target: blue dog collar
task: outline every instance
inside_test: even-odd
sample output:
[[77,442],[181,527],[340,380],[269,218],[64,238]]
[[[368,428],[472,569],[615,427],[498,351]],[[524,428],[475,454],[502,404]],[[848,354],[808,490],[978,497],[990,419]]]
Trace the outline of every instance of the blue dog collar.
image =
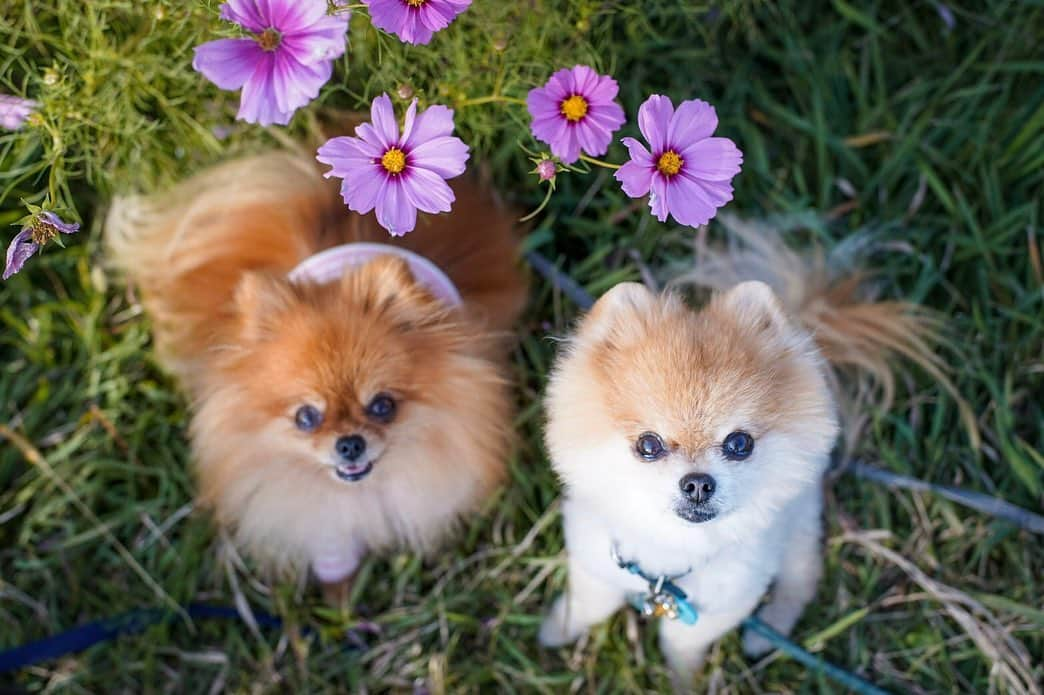
[[665,617],[691,626],[698,621],[698,612],[686,593],[673,581],[689,574],[690,570],[676,576],[658,575],[654,576],[643,571],[636,561],[624,561],[620,556],[614,543],[610,548],[612,560],[622,569],[645,580],[648,584],[648,592],[632,592],[628,594],[628,602],[645,617]]

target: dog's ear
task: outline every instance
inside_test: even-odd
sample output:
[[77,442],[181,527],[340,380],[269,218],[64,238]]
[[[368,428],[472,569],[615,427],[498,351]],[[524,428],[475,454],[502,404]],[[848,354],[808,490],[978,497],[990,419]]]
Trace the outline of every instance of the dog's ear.
[[780,335],[788,332],[789,323],[779,299],[769,285],[760,281],[747,281],[738,284],[714,299],[715,304],[730,315],[733,320],[742,325],[750,326],[760,332],[772,332]]
[[235,287],[234,302],[239,317],[243,338],[250,340],[260,340],[278,330],[282,319],[295,302],[294,291],[287,280],[259,272],[246,272]]
[[640,283],[626,282],[615,285],[598,300],[582,321],[578,334],[585,339],[594,342],[599,342],[613,335],[622,335],[641,328],[657,309],[660,301],[657,295]]

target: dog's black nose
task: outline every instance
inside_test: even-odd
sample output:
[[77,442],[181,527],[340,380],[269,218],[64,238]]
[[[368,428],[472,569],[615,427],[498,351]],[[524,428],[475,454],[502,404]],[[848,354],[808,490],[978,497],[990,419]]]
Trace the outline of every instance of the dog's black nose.
[[335,449],[338,455],[343,459],[350,462],[357,460],[366,451],[366,440],[361,436],[355,433],[355,435],[339,437],[335,444]]
[[687,499],[697,504],[701,504],[710,500],[713,495],[716,488],[716,484],[714,478],[706,474],[691,473],[680,479],[679,484],[680,489]]

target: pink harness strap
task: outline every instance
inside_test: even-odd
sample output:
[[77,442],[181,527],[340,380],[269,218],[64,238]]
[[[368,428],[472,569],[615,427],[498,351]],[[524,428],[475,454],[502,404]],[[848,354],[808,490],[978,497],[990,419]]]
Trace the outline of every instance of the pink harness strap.
[[379,256],[390,255],[405,259],[417,281],[428,289],[435,296],[451,306],[458,306],[463,303],[460,293],[447,275],[427,258],[405,249],[387,244],[358,242],[332,247],[307,258],[290,271],[288,278],[294,282],[309,281],[322,284],[338,279],[343,275],[346,269],[361,266]]

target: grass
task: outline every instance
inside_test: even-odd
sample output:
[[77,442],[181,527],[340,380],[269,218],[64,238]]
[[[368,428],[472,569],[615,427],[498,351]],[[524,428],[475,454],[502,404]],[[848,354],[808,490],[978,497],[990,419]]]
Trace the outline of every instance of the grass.
[[[406,554],[368,561],[357,583],[353,617],[348,622],[323,610],[314,591],[260,584],[243,564],[220,553],[212,524],[193,510],[184,401],[151,359],[148,323],[131,293],[102,269],[98,212],[112,190],[160,186],[222,156],[272,142],[262,130],[236,123],[223,141],[210,128],[231,122],[236,98],[204,86],[189,68],[191,46],[215,35],[214,4],[51,1],[0,8],[0,91],[27,93],[44,103],[37,126],[0,137],[0,223],[19,219],[25,202],[49,202],[88,223],[67,249],[48,249],[0,289],[0,424],[19,435],[0,444],[0,649],[84,622],[165,601],[232,603],[237,597],[321,633],[313,639],[252,631],[239,622],[177,622],[18,673],[12,683],[27,691],[108,692],[210,691],[659,692],[668,684],[653,632],[622,612],[572,649],[546,653],[534,642],[540,615],[565,581],[556,486],[540,442],[540,396],[556,346],[548,337],[566,333],[577,310],[543,282],[536,282],[514,359],[522,443],[512,459],[510,484],[446,551],[426,561]],[[804,215],[810,222],[796,240],[833,244],[858,232],[872,236],[881,293],[924,303],[947,316],[953,379],[978,416],[984,445],[972,451],[951,398],[930,380],[911,374],[889,412],[874,412],[856,453],[868,461],[936,483],[961,485],[1038,511],[1044,504],[1044,275],[1040,255],[1040,191],[1044,189],[1044,66],[1039,55],[1044,9],[1031,2],[946,3],[955,23],[949,30],[937,2],[726,3],[715,9],[693,3],[540,2],[478,3],[427,49],[406,49],[353,20],[353,50],[323,98],[326,106],[360,108],[375,92],[407,85],[426,99],[455,103],[495,93],[518,98],[553,69],[583,59],[617,76],[628,115],[651,92],[707,98],[717,106],[722,130],[747,153],[732,210],[747,215]],[[1001,669],[1022,644],[1042,681],[1044,548],[1040,538],[930,495],[898,493],[842,476],[828,494],[826,577],[794,636],[828,659],[898,692],[1018,692]],[[620,192],[607,172],[567,177],[525,242],[558,261],[593,294],[643,271],[662,279],[691,256],[693,231],[660,224]],[[528,144],[524,112],[514,105],[488,104],[458,108],[459,129],[503,189],[529,209],[542,199],[517,143]],[[701,683],[718,692],[818,692],[832,686],[782,657],[748,665],[731,634],[713,652]],[[365,649],[347,649],[339,637],[347,625]],[[309,129],[313,111],[295,120],[294,134]]]

